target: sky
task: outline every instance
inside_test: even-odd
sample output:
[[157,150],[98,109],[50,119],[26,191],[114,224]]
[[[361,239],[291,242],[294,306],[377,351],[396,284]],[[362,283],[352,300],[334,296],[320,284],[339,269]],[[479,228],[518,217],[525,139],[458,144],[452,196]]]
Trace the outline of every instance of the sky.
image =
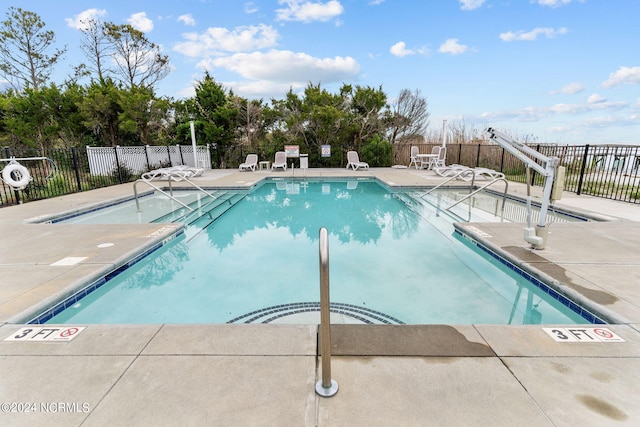
[[640,32],[638,28],[640,0],[197,0],[163,1],[124,0],[0,0],[3,22],[10,5],[36,13],[56,36],[55,46],[69,49],[51,77],[53,82],[61,84],[84,59],[80,49],[82,21],[89,18],[120,24],[131,24],[170,57],[171,73],[156,85],[156,94],[176,99],[194,96],[194,86],[207,70],[215,80],[241,97],[267,100],[283,98],[289,89],[301,94],[308,83],[317,84],[335,94],[344,83],[382,89],[392,103],[404,88],[427,99],[431,131],[449,127],[481,130],[491,126],[522,140],[575,145],[616,143],[640,145]]

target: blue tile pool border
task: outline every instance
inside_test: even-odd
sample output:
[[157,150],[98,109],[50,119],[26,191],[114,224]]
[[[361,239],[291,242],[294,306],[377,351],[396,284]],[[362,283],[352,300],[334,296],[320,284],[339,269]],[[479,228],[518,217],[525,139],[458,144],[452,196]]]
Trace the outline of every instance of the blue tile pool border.
[[527,280],[537,287],[542,291],[557,301],[564,305],[587,321],[592,324],[608,324],[605,321],[595,314],[579,305],[544,282],[536,278],[526,271],[500,255],[485,245],[457,229],[454,230],[455,234],[473,245],[480,250],[489,255],[514,272]]
[[108,282],[152,253],[161,248],[169,242],[184,233],[183,229],[157,243],[151,247],[132,258],[124,264],[82,288],[45,311],[39,314],[27,322],[27,324],[43,324],[66,309],[72,306],[82,299]]

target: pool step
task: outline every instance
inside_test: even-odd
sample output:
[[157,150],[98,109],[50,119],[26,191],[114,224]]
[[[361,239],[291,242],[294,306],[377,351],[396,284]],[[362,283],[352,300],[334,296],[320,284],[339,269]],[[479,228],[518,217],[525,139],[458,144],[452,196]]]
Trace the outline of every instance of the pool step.
[[198,210],[198,215],[191,216],[187,222],[188,226],[185,232],[187,236],[187,242],[191,241],[191,240],[205,230],[224,214],[246,197],[246,193],[230,192],[227,197],[216,199],[215,203],[208,205],[206,209],[202,209]]
[[[197,210],[186,218],[191,219],[186,222],[191,225],[196,225],[197,223],[200,228],[205,228],[225,213],[240,201],[246,197],[246,193],[230,192],[225,193],[210,203]],[[206,223],[206,225],[202,227],[202,223]]]
[[182,207],[159,217],[150,222],[156,223],[167,222],[184,222],[188,224],[195,221],[208,211],[228,202],[228,200],[238,193],[230,191],[212,191],[213,198],[208,196],[192,202],[187,205],[194,211],[190,211],[183,207]]
[[469,194],[467,188],[459,191],[446,190],[441,192],[437,191],[427,195],[424,194],[411,197],[415,205],[427,206],[431,210],[436,209],[438,215],[444,214],[454,219],[454,221],[464,222],[487,221],[491,222],[500,221],[501,209],[501,200],[483,193],[477,194],[463,201],[458,205],[447,209]]
[[446,207],[452,205],[456,200],[446,196],[438,198],[438,195],[432,194],[422,197],[418,194],[408,193],[396,193],[395,196],[399,198],[407,207],[427,221],[431,222],[432,218],[442,216],[453,219],[454,222],[466,222],[467,220],[454,212],[446,210]]

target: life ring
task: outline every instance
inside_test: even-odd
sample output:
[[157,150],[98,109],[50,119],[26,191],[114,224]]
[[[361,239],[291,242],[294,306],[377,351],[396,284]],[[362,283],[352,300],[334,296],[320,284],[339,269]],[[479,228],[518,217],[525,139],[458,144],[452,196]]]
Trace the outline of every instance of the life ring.
[[[31,177],[27,168],[20,164],[16,162],[17,163],[11,163],[4,168],[2,172],[2,177],[5,183],[14,188],[19,190],[23,189],[28,185],[31,180]],[[13,179],[14,172],[18,179]]]

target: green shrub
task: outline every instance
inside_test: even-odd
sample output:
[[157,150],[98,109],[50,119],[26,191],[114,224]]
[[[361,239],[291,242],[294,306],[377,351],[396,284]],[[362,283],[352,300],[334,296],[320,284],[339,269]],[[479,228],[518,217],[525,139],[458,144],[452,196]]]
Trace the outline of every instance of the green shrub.
[[388,167],[392,165],[392,145],[386,141],[382,140],[377,133],[373,138],[363,145],[360,151],[359,156],[361,160],[367,163],[372,167]]

